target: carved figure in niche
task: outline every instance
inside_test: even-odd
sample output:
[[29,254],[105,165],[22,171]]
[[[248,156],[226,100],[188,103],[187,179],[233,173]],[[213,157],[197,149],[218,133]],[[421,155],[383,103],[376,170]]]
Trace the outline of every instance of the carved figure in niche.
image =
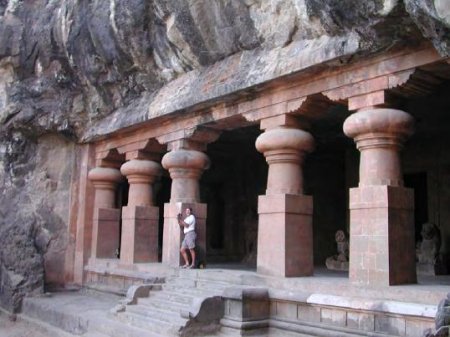
[[331,256],[326,259],[326,267],[331,270],[349,270],[349,243],[345,233],[343,230],[338,230],[335,234],[335,238],[337,246],[337,254]]
[[435,224],[431,223],[423,223],[421,231],[422,241],[419,242],[416,247],[417,267],[417,271],[419,274],[430,275],[437,275],[445,273],[445,272],[440,253],[441,243],[441,237],[439,228]]

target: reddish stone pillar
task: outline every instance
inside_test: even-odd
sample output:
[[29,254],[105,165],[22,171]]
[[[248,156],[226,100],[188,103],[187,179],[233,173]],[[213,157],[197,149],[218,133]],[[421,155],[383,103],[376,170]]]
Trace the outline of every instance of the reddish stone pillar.
[[94,211],[92,242],[92,258],[116,258],[116,250],[119,248],[120,209],[115,208],[115,194],[117,185],[123,178],[118,169],[100,167],[96,167],[90,171],[88,177],[92,182],[95,188]]
[[181,243],[182,232],[177,220],[177,214],[182,212],[186,207],[191,207],[196,218],[196,226],[197,240],[196,244],[204,248],[206,247],[206,212],[207,208],[206,204],[200,203],[199,180],[203,171],[209,167],[209,158],[202,152],[194,150],[180,149],[174,149],[164,156],[162,160],[163,167],[168,170],[172,179],[171,194],[170,202],[165,204],[164,213],[163,251],[162,262],[174,266],[179,266],[181,261],[181,256],[179,252]]
[[266,131],[257,138],[256,145],[257,150],[263,153],[269,165],[269,169],[266,195],[259,196],[258,207],[259,218],[258,239],[257,269],[260,273],[283,277],[306,276],[313,274],[313,249],[312,216],[313,206],[312,197],[303,194],[303,182],[302,165],[305,154],[313,150],[313,137],[307,132],[295,128],[277,127]]
[[413,190],[403,187],[402,175],[399,152],[406,138],[413,133],[413,118],[403,111],[392,109],[373,108],[360,111],[350,116],[344,123],[344,131],[346,135],[354,139],[361,154],[360,163],[360,178],[359,187],[350,189],[350,260],[349,273],[350,281],[355,284],[381,286],[411,283],[416,283],[414,228],[414,205]]
[[161,173],[161,168],[160,164],[149,160],[141,160],[133,159],[122,165],[121,170],[122,174],[126,176],[130,185],[129,188],[128,205],[122,208],[122,230],[120,259],[122,264],[129,265],[140,262],[158,262],[158,229],[159,211],[158,207],[153,206],[153,199],[152,185],[155,180]]

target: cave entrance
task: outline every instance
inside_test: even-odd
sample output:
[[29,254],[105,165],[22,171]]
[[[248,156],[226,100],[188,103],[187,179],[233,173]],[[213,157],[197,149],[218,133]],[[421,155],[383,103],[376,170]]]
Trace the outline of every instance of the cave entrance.
[[[338,230],[343,230],[349,240],[349,229],[348,192],[350,188],[358,185],[359,153],[355,147],[352,139],[347,138],[343,132],[343,123],[350,113],[345,106],[334,105],[321,113],[320,117],[313,121],[309,132],[313,135],[315,143],[315,150],[306,157],[304,164],[304,194],[313,196],[313,243],[314,275],[324,274],[337,276],[348,277],[348,272],[342,265],[334,262],[334,258],[338,253],[335,235]],[[328,270],[326,264],[336,269]],[[327,259],[331,260],[326,263]]]
[[123,207],[128,205],[129,184],[127,179],[123,179],[118,185],[116,195],[116,204],[121,213],[121,215],[119,219],[119,230],[118,247],[116,256],[119,260],[120,256],[122,237],[122,211]]
[[258,196],[265,193],[268,166],[263,155],[257,152],[255,145],[256,139],[261,132],[257,126],[252,126],[223,132],[218,140],[208,146],[207,154],[211,161],[211,168],[203,174],[201,182],[201,200],[208,205],[206,226],[207,230],[207,259],[209,264],[220,264],[221,268],[255,269],[256,265],[258,220]]

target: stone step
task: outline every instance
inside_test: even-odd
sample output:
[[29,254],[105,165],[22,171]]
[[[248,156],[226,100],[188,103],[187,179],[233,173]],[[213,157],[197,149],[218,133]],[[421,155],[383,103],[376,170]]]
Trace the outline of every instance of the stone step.
[[187,294],[183,294],[176,292],[166,291],[162,291],[160,292],[150,293],[150,296],[148,297],[150,300],[154,298],[167,301],[170,302],[175,302],[181,304],[189,305],[192,303],[194,296]]
[[88,332],[85,334],[83,334],[83,337],[109,337],[111,336],[98,332],[94,331],[92,332]]
[[186,294],[191,294],[194,296],[220,296],[223,292],[225,288],[226,287],[216,287],[212,286],[204,287],[200,287],[188,288],[180,287],[177,285],[169,284],[164,286],[163,291],[168,291],[173,293]]
[[92,333],[101,334],[97,337],[103,336],[114,337],[161,337],[159,334],[144,327],[133,326],[114,317],[115,318],[109,319],[97,319],[92,325]]
[[190,308],[190,304],[186,303],[182,303],[171,301],[160,299],[153,297],[151,298],[139,298],[137,303],[144,306],[154,306],[158,308],[173,308],[174,310],[175,311],[180,312],[184,310],[188,310]]
[[198,287],[199,284],[203,284],[206,286],[212,285],[214,287],[228,287],[234,285],[242,285],[242,280],[240,275],[228,274],[222,272],[204,273],[191,273],[191,271],[183,271],[179,276],[166,279],[166,284],[177,284],[184,285],[188,287]]
[[197,288],[202,289],[220,290],[222,291],[227,288],[231,287],[235,284],[231,284],[228,282],[211,281],[209,280],[198,279],[197,282]]
[[147,306],[138,304],[136,305],[130,305],[126,307],[126,312],[132,313],[146,317],[156,318],[162,321],[177,325],[182,325],[186,323],[186,319],[182,318],[180,312],[172,310],[172,308],[168,308],[166,309],[160,308],[153,306]]
[[110,285],[106,284],[94,283],[88,283],[83,286],[87,290],[91,290],[101,292],[101,293],[112,294],[120,296],[125,296],[127,292],[128,287]]
[[[178,336],[179,330],[185,325],[179,324],[174,324],[160,319],[160,317],[155,317],[147,316],[132,312],[125,311],[118,316],[121,321],[132,325],[140,329],[144,329],[158,336],[164,335],[165,336]],[[125,334],[124,336],[129,336]]]
[[242,276],[243,278],[242,272],[238,271],[226,270],[207,270],[185,269],[181,269],[179,272],[179,278],[185,278],[197,280],[215,281],[220,282],[225,282],[229,284],[242,284]]

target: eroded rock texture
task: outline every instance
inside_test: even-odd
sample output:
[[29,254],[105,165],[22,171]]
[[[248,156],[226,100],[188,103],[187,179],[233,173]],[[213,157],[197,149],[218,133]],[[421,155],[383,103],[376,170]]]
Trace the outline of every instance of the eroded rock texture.
[[[308,66],[326,59],[326,55],[334,57],[356,55],[378,52],[398,44],[414,44],[424,37],[430,40],[442,55],[450,55],[449,34],[450,24],[448,0],[370,0],[366,1],[348,0],[131,0],[127,1],[109,0],[0,0],[0,177],[2,193],[0,197],[0,244],[1,302],[11,308],[18,308],[22,293],[36,290],[41,291],[44,283],[58,283],[61,278],[54,275],[63,272],[43,267],[52,259],[63,259],[64,248],[70,240],[67,233],[68,197],[73,145],[89,129],[88,137],[93,137],[100,131],[95,125],[114,113],[116,119],[126,120],[119,127],[143,119],[156,96],[159,101],[153,104],[155,113],[175,111],[180,105],[164,105],[177,97],[157,94],[172,83],[185,83],[188,87],[196,78],[213,71],[224,72],[227,68],[227,59],[236,54],[243,81],[235,77],[227,92],[218,90],[196,100],[211,99],[289,72],[289,61],[298,59],[297,51],[306,54],[314,47],[314,58],[302,54]],[[195,100],[184,99],[184,107]],[[195,94],[186,90],[188,98]],[[191,80],[174,82],[185,77]],[[270,69],[282,69],[271,74]],[[43,136],[54,133],[60,136]]]

